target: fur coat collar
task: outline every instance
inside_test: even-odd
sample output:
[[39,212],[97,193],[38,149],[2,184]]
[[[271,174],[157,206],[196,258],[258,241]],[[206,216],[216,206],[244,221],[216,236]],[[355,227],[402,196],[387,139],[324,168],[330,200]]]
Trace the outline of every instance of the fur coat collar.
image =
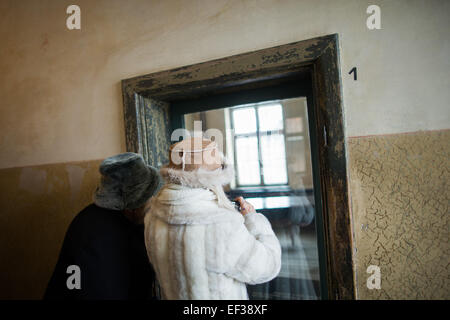
[[[215,170],[208,170],[201,167],[198,169],[192,171],[188,171],[172,168],[168,166],[161,168],[160,174],[168,184],[181,186],[185,188],[178,188],[177,196],[181,196],[181,190],[196,189],[198,194],[204,194],[208,199],[207,192],[201,193],[200,189],[208,190],[215,195],[215,199],[208,201],[215,201],[217,205],[221,208],[227,209],[231,211],[235,211],[234,206],[228,198],[223,190],[223,186],[230,183],[234,176],[234,170],[233,168],[225,157],[223,157],[223,163],[222,167]],[[169,187],[173,189],[176,187]]]
[[225,158],[223,167],[212,171],[202,168],[192,171],[185,171],[165,166],[160,169],[160,174],[166,182],[194,188],[201,188],[212,189],[217,186],[222,186],[230,183],[234,176],[234,169]]
[[202,188],[193,188],[186,186],[171,183],[164,186],[160,191],[157,196],[152,199],[150,212],[169,224],[208,224],[229,221],[243,222],[243,218],[241,214],[235,210],[232,210],[219,206],[216,194],[210,190]]

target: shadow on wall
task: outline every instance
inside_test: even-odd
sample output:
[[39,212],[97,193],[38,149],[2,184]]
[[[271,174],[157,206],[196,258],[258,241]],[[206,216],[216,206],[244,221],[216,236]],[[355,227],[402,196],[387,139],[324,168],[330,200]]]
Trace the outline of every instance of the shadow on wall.
[[74,216],[87,205],[92,202],[92,195],[99,182],[100,176],[98,169],[101,159],[95,161],[64,163],[27,167],[4,169],[0,170],[0,255],[1,259],[0,268],[0,299],[41,299],[56,262],[67,229]]

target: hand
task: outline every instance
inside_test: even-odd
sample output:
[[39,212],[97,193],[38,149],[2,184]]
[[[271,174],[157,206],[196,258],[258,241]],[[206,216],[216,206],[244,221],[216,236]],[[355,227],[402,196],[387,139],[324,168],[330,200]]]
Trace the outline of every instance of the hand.
[[246,201],[245,202],[244,198],[241,196],[234,199],[235,201],[239,202],[240,206],[240,212],[243,216],[244,215],[248,213],[256,212],[256,211],[253,206],[253,205]]

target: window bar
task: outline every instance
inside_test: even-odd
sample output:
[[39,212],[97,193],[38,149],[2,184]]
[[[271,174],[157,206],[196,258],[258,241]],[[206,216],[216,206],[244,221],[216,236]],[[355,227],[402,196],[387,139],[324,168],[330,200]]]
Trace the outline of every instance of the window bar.
[[261,137],[259,121],[258,106],[254,106],[256,121],[257,142],[258,146],[258,157],[260,172],[260,186],[264,186],[265,185],[264,176],[264,169],[262,161],[261,142],[260,144]]

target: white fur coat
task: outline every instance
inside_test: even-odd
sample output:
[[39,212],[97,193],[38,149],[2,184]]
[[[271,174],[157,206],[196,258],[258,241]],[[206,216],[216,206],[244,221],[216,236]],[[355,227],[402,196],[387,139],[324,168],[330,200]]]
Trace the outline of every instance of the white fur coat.
[[[227,206],[219,205],[216,193],[200,186],[205,185],[215,177],[215,181],[226,180],[222,175],[229,174],[224,170],[205,172],[180,172],[176,170],[168,171],[163,169],[161,173],[169,183],[152,199],[149,211],[145,219],[145,235],[147,252],[161,286],[163,299],[248,299],[245,283],[252,284],[267,282],[278,275],[281,265],[281,248],[268,220],[260,213],[250,213],[244,216]],[[197,174],[201,176],[202,183],[198,183]]]

